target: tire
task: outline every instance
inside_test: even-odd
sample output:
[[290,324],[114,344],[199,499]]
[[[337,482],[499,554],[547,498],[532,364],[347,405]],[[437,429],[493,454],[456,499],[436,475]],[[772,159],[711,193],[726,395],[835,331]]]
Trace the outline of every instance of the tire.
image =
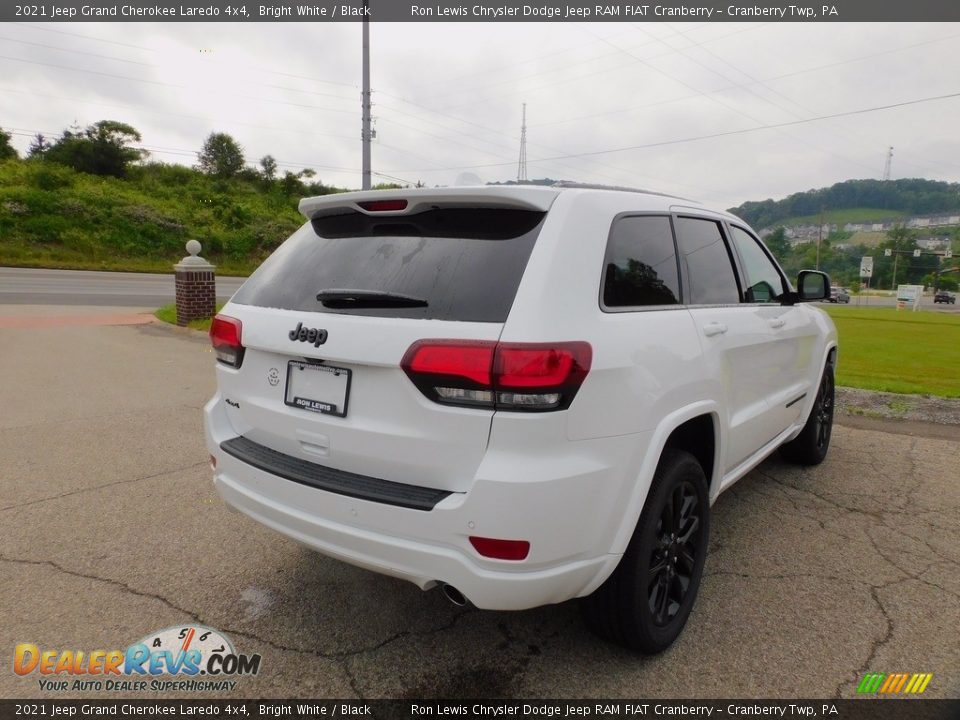
[[810,466],[820,464],[826,457],[829,447],[832,430],[835,400],[834,372],[832,363],[828,362],[824,370],[813,407],[801,433],[793,440],[781,446],[780,451],[783,458],[795,464]]
[[580,602],[586,626],[604,639],[644,654],[656,654],[668,648],[679,635],[686,623],[696,598],[706,557],[709,532],[709,498],[703,469],[690,453],[667,448],[663,453],[634,534],[618,566],[607,581],[590,596]]

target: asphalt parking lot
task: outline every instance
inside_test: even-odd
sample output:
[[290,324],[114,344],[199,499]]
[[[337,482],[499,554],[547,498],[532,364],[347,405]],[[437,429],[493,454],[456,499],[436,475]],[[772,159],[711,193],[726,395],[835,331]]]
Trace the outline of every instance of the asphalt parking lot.
[[804,471],[771,459],[720,498],[713,510],[711,548],[697,606],[679,643],[659,657],[641,658],[597,640],[582,627],[575,602],[512,614],[454,607],[440,595],[324,558],[226,509],[212,487],[202,432],[201,407],[214,390],[213,358],[204,335],[153,324],[139,309],[0,305],[0,616],[0,652],[6,656],[0,671],[0,697],[40,697],[36,676],[18,677],[9,669],[13,647],[22,641],[60,649],[119,649],[157,629],[193,621],[228,633],[240,651],[263,654],[260,675],[244,679],[234,694],[241,697],[672,697],[852,697],[864,672],[933,672],[926,696],[960,698],[960,434],[924,438],[905,422],[837,426],[827,463]]

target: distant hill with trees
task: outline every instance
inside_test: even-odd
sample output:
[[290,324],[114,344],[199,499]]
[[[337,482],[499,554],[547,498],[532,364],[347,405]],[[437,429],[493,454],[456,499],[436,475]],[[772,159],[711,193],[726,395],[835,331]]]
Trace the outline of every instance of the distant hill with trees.
[[899,179],[886,181],[872,180],[850,180],[827,187],[792,194],[781,200],[748,201],[729,211],[742,218],[758,230],[786,224],[788,220],[816,220],[822,211],[831,214],[834,222],[846,212],[857,219],[849,222],[886,219],[906,215],[919,215],[960,210],[960,184],[921,179]]

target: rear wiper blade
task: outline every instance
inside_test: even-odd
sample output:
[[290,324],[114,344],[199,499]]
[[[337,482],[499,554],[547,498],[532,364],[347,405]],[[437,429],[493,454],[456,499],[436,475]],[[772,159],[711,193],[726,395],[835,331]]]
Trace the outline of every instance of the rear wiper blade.
[[352,307],[423,307],[429,306],[427,300],[413,296],[399,293],[357,289],[328,289],[317,294],[317,300],[327,307],[337,307],[341,308]]

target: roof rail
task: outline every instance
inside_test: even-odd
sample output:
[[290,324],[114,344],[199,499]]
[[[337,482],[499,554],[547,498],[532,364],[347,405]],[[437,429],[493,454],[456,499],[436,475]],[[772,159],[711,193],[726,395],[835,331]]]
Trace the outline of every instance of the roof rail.
[[697,201],[668,193],[664,193],[638,188],[623,186],[619,186],[571,181],[558,181],[549,187],[561,189],[594,189],[614,191],[631,192],[666,197],[700,204]]

